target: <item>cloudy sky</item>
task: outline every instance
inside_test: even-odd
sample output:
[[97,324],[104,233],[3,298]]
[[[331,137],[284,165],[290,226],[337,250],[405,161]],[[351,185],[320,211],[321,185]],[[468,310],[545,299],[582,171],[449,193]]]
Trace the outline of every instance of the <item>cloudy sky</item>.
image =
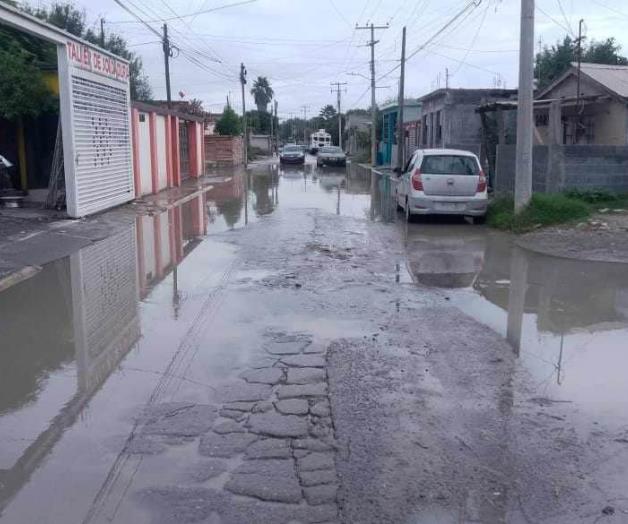
[[[398,65],[402,26],[407,26],[408,55],[432,41],[413,56],[407,63],[406,92],[408,96],[419,96],[445,84],[445,70],[449,71],[451,87],[516,87],[520,0],[476,0],[465,12],[470,0],[253,0],[245,3],[241,0],[119,0],[159,31],[164,20],[168,21],[174,44],[182,50],[172,61],[171,70],[173,97],[182,91],[186,97],[203,99],[207,110],[220,112],[229,95],[236,109],[242,106],[238,76],[240,62],[245,62],[250,84],[258,74],[268,77],[278,99],[280,118],[303,114],[302,106],[307,106],[308,117],[328,103],[335,103],[335,95],[330,92],[330,82],[347,82],[342,108],[369,107],[369,48],[365,46],[370,32],[355,29],[355,24],[389,25],[389,29],[376,31],[376,74],[380,78],[377,93],[378,104],[397,95],[398,69],[386,74]],[[568,33],[577,33],[579,19],[585,19],[585,34],[589,40],[615,36],[628,55],[628,6],[624,0],[537,0],[535,40],[551,44]],[[156,36],[112,0],[75,0],[78,6],[85,8],[89,23],[95,25],[103,16],[106,30],[123,34],[142,58],[156,96],[166,97],[161,49]],[[239,2],[236,6],[215,10],[222,6]],[[254,104],[247,88],[247,104]]]

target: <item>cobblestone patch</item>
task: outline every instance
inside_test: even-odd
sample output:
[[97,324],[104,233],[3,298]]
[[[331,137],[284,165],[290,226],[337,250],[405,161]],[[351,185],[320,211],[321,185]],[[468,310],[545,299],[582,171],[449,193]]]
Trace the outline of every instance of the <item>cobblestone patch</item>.
[[[336,497],[337,483],[334,456],[336,449],[328,399],[324,355],[305,352],[314,345],[308,336],[301,334],[269,333],[263,347],[266,352],[277,355],[271,364],[241,372],[239,383],[230,383],[215,393],[220,405],[211,408],[189,404],[160,406],[146,416],[147,426],[158,434],[142,438],[162,439],[199,437],[199,462],[184,475],[188,482],[203,483],[220,476],[221,489],[189,488],[158,488],[143,491],[144,499],[158,500],[166,506],[155,521],[180,523],[214,521],[224,523],[256,522],[273,524],[293,522],[306,523],[336,522],[338,517]],[[188,428],[180,438],[178,433],[162,433],[170,430],[170,418]],[[153,441],[145,440],[137,445],[141,453],[142,445],[150,452]],[[201,425],[197,419],[204,412],[208,419]]]
[[248,424],[249,430],[254,433],[279,437],[299,437],[307,435],[308,431],[308,424],[306,418],[293,415],[283,415],[273,412],[258,414],[253,414],[249,417]]
[[282,379],[284,374],[282,369],[278,368],[269,368],[263,368],[245,371],[239,376],[249,383],[276,384]]
[[277,397],[280,399],[310,397],[321,397],[326,395],[327,391],[326,384],[322,383],[317,384],[297,385],[285,385],[280,387],[277,392]]
[[281,362],[288,366],[295,367],[319,367],[321,368],[325,366],[325,360],[323,356],[314,354],[303,354],[301,355],[294,355],[286,356],[281,358]]
[[306,367],[302,367],[298,368],[289,368],[287,376],[287,384],[315,384],[324,381],[325,377],[325,373],[323,369]]
[[208,405],[189,405],[185,406],[173,405],[162,405],[151,409],[147,416],[148,420],[142,429],[142,433],[146,435],[197,436],[208,431],[211,427],[216,417],[216,407]]
[[288,399],[276,402],[275,406],[278,411],[283,414],[304,415],[308,414],[309,406],[307,400],[301,399]]

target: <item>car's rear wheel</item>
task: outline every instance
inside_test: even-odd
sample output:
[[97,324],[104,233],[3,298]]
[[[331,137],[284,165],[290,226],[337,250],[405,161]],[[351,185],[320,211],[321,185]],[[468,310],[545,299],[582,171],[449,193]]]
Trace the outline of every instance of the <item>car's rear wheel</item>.
[[410,222],[411,220],[411,216],[409,202],[408,198],[406,195],[405,204],[405,208],[404,210],[405,214],[405,218],[406,222]]
[[482,216],[471,217],[472,223],[475,224],[484,224],[486,221],[486,216],[484,215]]

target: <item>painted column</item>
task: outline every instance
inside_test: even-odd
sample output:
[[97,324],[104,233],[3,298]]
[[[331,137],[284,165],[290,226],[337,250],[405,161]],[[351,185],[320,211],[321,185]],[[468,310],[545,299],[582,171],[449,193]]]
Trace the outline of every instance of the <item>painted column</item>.
[[197,139],[197,129],[196,122],[183,122],[182,125],[186,125],[188,130],[188,154],[190,177],[198,178],[198,162]]
[[139,111],[133,107],[131,121],[132,137],[133,167],[134,182],[135,190],[135,197],[138,198],[142,196],[141,191],[140,157],[139,146]]
[[172,174],[173,186],[181,186],[180,157],[179,127],[180,124],[179,118],[175,116],[171,116],[171,140],[172,148],[171,147],[172,154]]
[[173,178],[172,159],[172,126],[171,119],[170,115],[165,115],[165,144],[162,145],[165,147],[166,155],[167,188],[170,188],[174,186]]
[[159,171],[158,160],[158,146],[157,141],[156,118],[156,113],[150,111],[149,116],[149,131],[150,147],[151,169],[151,175],[152,193],[155,194],[159,192],[159,182],[158,175]]

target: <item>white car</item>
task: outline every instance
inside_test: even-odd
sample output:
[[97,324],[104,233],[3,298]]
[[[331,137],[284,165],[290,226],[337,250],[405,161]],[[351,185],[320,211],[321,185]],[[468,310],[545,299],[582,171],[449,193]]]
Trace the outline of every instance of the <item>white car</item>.
[[415,151],[399,176],[396,193],[397,205],[406,211],[406,216],[439,214],[468,216],[482,222],[486,214],[488,205],[487,180],[476,155],[467,151],[447,149],[424,149]]

